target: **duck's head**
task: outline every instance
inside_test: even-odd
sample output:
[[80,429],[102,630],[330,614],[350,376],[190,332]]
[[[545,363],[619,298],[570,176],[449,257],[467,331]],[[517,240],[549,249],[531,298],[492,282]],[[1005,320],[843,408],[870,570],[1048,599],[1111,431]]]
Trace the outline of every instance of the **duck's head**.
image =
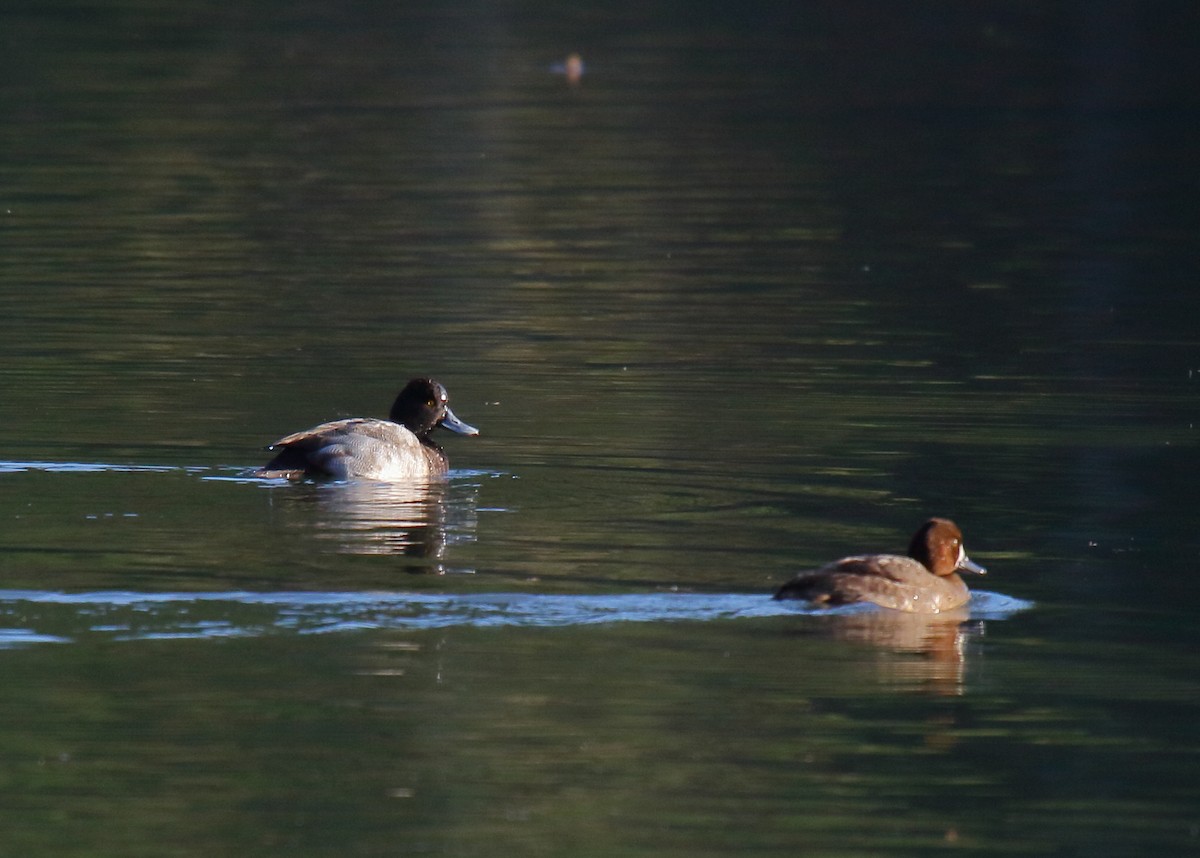
[[933,573],[940,576],[947,576],[959,571],[967,572],[981,575],[986,574],[985,568],[971,561],[966,553],[961,530],[953,521],[942,518],[930,518],[913,536],[908,551],[909,556],[921,563]]
[[448,406],[448,395],[444,386],[435,380],[419,377],[410,381],[398,396],[393,405],[389,416],[391,420],[404,426],[419,437],[425,437],[438,426],[463,435],[479,435],[478,430],[457,418]]

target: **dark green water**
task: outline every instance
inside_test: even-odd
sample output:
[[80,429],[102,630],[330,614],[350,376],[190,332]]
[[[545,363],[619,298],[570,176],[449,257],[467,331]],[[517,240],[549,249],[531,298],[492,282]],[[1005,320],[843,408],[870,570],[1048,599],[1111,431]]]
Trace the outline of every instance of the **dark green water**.
[[[1194,10],[1188,4],[827,4],[341,4],[51,0],[0,10],[0,855],[929,855],[1173,855],[1200,852],[1197,465],[1199,328]],[[432,373],[481,437],[444,439],[455,470],[442,487],[276,485],[248,478],[272,439],[335,416],[383,415],[405,380]],[[814,616],[766,598],[792,572],[851,552],[899,549],[929,514],[953,516],[989,572],[968,616],[923,625],[860,615]],[[587,63],[576,85],[553,69],[573,50]]]

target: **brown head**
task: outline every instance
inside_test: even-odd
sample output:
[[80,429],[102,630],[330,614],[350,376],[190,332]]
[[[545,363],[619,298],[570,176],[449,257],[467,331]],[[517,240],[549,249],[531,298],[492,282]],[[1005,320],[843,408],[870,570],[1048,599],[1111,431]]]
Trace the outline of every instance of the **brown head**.
[[908,551],[908,556],[918,561],[936,575],[947,576],[959,571],[969,572],[982,575],[986,574],[986,570],[969,559],[966,554],[961,531],[954,522],[943,518],[930,518],[913,536]]

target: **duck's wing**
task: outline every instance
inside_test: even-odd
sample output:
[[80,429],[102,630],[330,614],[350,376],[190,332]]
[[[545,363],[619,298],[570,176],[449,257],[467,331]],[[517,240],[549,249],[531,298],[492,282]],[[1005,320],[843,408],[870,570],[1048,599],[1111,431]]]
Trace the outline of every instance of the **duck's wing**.
[[929,574],[911,558],[898,555],[867,555],[844,558],[818,571],[826,573],[878,579],[897,582],[911,581],[914,572]]
[[903,581],[913,573],[909,567],[914,563],[910,558],[894,555],[865,555],[844,558],[819,569],[800,573],[780,587],[775,595],[775,599],[803,599],[817,605],[832,606],[867,601],[879,603],[881,591],[886,591],[891,583]]
[[379,435],[379,428],[372,425],[386,422],[371,418],[348,418],[343,420],[332,421],[288,435],[274,442],[267,447],[268,450],[277,450],[281,448],[309,448],[319,446],[353,433],[362,432]]
[[276,454],[256,475],[263,477],[295,479],[308,476],[347,479],[357,475],[363,460],[377,461],[382,452],[419,444],[414,436],[402,427],[391,422],[372,418],[350,418],[329,422],[281,438],[267,448]]

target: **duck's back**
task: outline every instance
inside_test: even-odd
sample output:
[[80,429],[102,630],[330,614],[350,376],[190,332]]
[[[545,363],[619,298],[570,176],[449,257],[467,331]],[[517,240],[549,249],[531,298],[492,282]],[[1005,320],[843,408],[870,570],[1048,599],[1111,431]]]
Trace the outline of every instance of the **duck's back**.
[[283,438],[270,446],[278,453],[259,472],[259,476],[278,477],[318,476],[337,479],[418,480],[446,473],[447,465],[444,454],[436,445],[422,443],[419,438],[403,426],[391,421],[372,418],[352,418],[330,422]]
[[844,558],[820,569],[802,573],[783,585],[776,594],[776,599],[803,599],[822,606],[835,606],[860,602],[869,602],[886,608],[919,613],[935,613],[965,604],[969,597],[969,591],[958,575],[937,576],[913,558],[897,555],[865,555]]

